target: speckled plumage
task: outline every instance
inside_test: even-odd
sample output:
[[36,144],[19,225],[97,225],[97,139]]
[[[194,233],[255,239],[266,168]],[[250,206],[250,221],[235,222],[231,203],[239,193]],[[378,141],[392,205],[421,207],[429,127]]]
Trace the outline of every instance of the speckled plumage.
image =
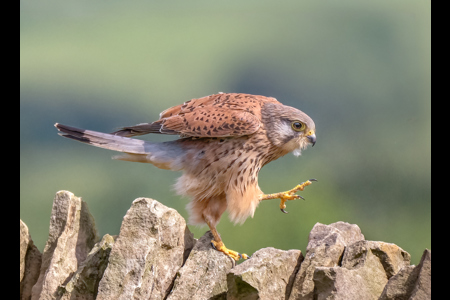
[[[125,153],[115,158],[124,160],[151,163],[160,168],[184,172],[175,185],[177,192],[190,198],[189,208],[191,224],[207,224],[214,229],[223,213],[227,210],[232,221],[243,222],[248,216],[252,216],[263,194],[258,185],[258,173],[264,165],[292,151],[298,155],[308,144],[315,143],[315,125],[311,118],[299,110],[282,104],[274,98],[247,94],[221,93],[187,101],[183,104],[169,108],[160,114],[160,119],[151,123],[144,123],[124,128],[111,134],[105,134],[58,124],[55,126],[61,131],[63,136],[78,140],[92,145]],[[178,140],[158,144],[130,138],[130,137],[149,133],[174,134],[181,136]],[[303,130],[295,130],[293,126],[301,126]]]
[[125,127],[113,134],[123,136],[132,136],[150,133],[175,134],[184,137],[233,137],[252,134],[260,128],[260,122],[261,108],[263,103],[280,103],[274,98],[264,97],[245,94],[233,94],[217,94],[190,100],[180,105],[172,107],[162,112],[159,120],[152,123],[145,123],[134,126]]

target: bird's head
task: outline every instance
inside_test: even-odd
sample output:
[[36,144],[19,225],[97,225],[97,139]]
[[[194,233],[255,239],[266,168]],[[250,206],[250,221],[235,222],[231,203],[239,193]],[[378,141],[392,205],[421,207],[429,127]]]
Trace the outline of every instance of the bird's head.
[[306,114],[298,109],[280,104],[268,103],[262,107],[262,120],[265,126],[268,138],[275,145],[281,148],[287,153],[293,151],[294,155],[298,156],[301,154],[301,150],[306,148],[310,143],[313,147],[316,142],[315,127],[314,121]]

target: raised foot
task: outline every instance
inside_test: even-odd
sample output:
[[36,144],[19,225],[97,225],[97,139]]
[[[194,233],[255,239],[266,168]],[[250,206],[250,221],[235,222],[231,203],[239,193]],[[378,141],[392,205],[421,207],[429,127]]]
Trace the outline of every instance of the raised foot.
[[313,183],[311,182],[318,181],[315,179],[310,179],[298,185],[294,188],[290,190],[283,193],[282,194],[280,198],[281,199],[280,204],[280,209],[283,213],[287,213],[289,212],[285,211],[286,206],[285,203],[286,201],[300,199],[304,200],[306,199],[299,195],[294,194],[298,191],[303,191],[305,187],[311,184]]
[[213,240],[211,240],[211,243],[214,248],[219,251],[230,257],[236,261],[237,261],[242,258],[242,259],[246,259],[251,258],[246,254],[244,253],[242,254],[238,252],[226,248],[223,242],[217,242]]
[[281,199],[280,206],[279,205],[280,209],[283,213],[288,213],[285,209],[286,207],[285,202],[292,200],[301,199],[305,200],[306,199],[301,196],[296,194],[295,193],[299,191],[303,191],[305,187],[311,184],[313,183],[311,182],[318,181],[315,179],[310,179],[298,185],[292,189],[288,191],[272,194],[262,196],[261,200],[276,199]]

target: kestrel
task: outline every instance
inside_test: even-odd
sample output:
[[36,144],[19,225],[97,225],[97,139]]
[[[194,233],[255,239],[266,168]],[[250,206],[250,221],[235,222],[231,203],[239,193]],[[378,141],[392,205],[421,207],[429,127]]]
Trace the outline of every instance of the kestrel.
[[[175,185],[177,193],[191,198],[187,208],[189,212],[191,224],[207,224],[215,238],[211,242],[216,249],[237,260],[248,256],[226,248],[216,228],[223,213],[227,210],[231,220],[237,223],[243,223],[249,215],[253,217],[256,208],[262,200],[281,199],[280,208],[284,213],[285,201],[303,198],[295,193],[316,180],[311,179],[286,192],[265,195],[258,185],[258,173],[264,165],[291,152],[298,156],[305,147],[316,143],[315,124],[310,117],[298,109],[284,105],[272,97],[235,93],[221,93],[191,100],[163,111],[157,121],[123,128],[110,134],[76,128],[56,123],[55,127],[60,131],[62,136],[99,147],[124,153],[112,158],[126,161],[150,163],[159,168],[183,172]],[[180,135],[179,139],[167,142],[155,143],[129,137],[148,134],[149,133]]]

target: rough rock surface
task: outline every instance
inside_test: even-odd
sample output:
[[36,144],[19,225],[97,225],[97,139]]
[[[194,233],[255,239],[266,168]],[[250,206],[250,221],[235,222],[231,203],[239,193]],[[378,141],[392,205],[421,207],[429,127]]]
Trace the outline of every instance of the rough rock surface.
[[79,266],[86,258],[89,252],[98,240],[98,236],[93,217],[89,212],[86,203],[72,193],[67,191],[59,191],[56,194],[53,204],[50,223],[49,234],[42,256],[42,263],[38,280],[32,289],[32,295],[31,299],[54,299],[58,296],[57,292],[59,285],[66,283]]
[[109,255],[114,243],[116,236],[113,236],[106,234],[101,241],[94,245],[94,246],[83,263],[79,267],[76,272],[71,278],[69,282],[65,285],[60,286],[58,293],[61,297],[62,300],[77,299],[91,300],[96,299],[99,283],[108,264]]
[[363,267],[366,262],[371,256],[375,256],[381,264],[388,279],[395,274],[402,268],[410,264],[410,255],[405,251],[396,245],[390,243],[371,241],[360,241],[350,245],[346,249],[343,257],[341,266],[350,269],[355,269]]
[[87,211],[86,204],[69,192],[61,191],[56,194],[52,209],[49,238],[42,255],[34,245],[25,224],[20,221],[20,299],[188,299],[197,300],[240,299],[397,299],[431,299],[431,251],[426,249],[418,266],[411,266],[409,254],[394,244],[365,240],[358,226],[342,222],[326,225],[317,223],[311,231],[307,249],[304,259],[299,249],[286,251],[270,248],[258,250],[251,258],[235,266],[231,259],[211,247],[212,235],[208,231],[196,242],[186,225],[185,220],[175,211],[152,199],[140,198],[135,200],[123,220],[120,233],[116,238],[106,234],[99,243],[92,216]]
[[315,224],[310,233],[307,247],[306,252],[318,246],[324,245],[328,246],[335,245],[343,245],[345,246],[361,240],[364,240],[364,236],[361,232],[360,228],[354,224],[350,224],[346,222],[339,221],[339,222],[334,223],[327,225],[319,223]]
[[167,299],[167,300],[200,299],[208,299],[212,298],[219,299],[226,296],[227,288],[227,274],[234,264],[230,258],[215,250],[211,245],[211,241],[213,237],[209,230],[196,243],[183,267],[178,271],[173,288]]
[[20,220],[20,281],[22,281],[25,271],[25,258],[31,238],[28,231],[28,228],[22,220]]
[[319,267],[315,270],[313,279],[315,286],[315,293],[318,299],[378,299],[389,278],[402,268],[409,265],[410,259],[410,255],[396,245],[382,242],[364,241],[359,241],[350,245],[346,249],[340,266],[332,267]]
[[423,254],[419,265],[415,266],[407,266],[403,268],[396,274],[391,277],[385,287],[379,299],[380,300],[418,299],[431,299],[431,250],[426,249]]
[[303,256],[300,250],[291,250],[285,251],[269,247],[261,249],[254,253],[250,259],[235,267],[229,272],[227,278],[228,286],[227,299],[253,299],[270,300],[287,299],[292,286],[293,280],[303,260]]
[[109,263],[99,284],[97,299],[163,299],[169,292],[176,273],[183,264],[185,251],[190,251],[194,244],[193,234],[189,230],[184,219],[173,209],[167,207],[155,200],[146,198],[139,198],[134,201],[123,220],[120,231],[109,257]]
[[303,299],[313,300],[315,284],[313,280],[314,272],[317,267],[331,267],[338,266],[344,252],[346,246],[357,241],[364,240],[364,236],[358,226],[344,222],[337,222],[329,225],[325,225],[317,222],[310,233],[307,249],[304,260],[295,278],[292,290],[289,299],[292,300]]
[[42,254],[40,252],[34,244],[28,231],[28,228],[24,222],[20,219],[20,299],[31,299],[31,292],[32,288],[38,279],[39,275],[42,258]]

